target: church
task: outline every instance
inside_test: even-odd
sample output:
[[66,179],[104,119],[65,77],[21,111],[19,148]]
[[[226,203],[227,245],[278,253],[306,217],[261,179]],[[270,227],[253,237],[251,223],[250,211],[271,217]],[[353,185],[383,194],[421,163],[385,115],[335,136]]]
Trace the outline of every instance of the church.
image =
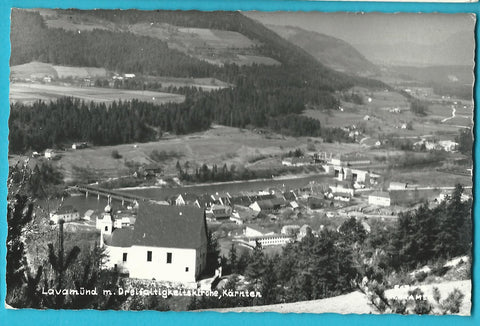
[[198,279],[206,264],[207,248],[207,230],[204,212],[201,208],[186,206],[172,206],[162,205],[151,202],[142,202],[139,207],[135,224],[125,227],[116,228],[110,206],[105,207],[105,212],[101,218],[101,245],[105,247],[107,258],[104,263],[105,268],[116,268],[122,273],[128,274],[130,278],[186,283],[194,282]]

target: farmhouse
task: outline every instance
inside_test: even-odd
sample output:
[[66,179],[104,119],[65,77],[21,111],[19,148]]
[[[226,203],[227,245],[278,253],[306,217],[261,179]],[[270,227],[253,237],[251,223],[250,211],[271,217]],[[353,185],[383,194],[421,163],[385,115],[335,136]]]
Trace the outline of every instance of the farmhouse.
[[80,217],[79,213],[73,206],[69,205],[66,205],[61,207],[54,212],[50,214],[50,221],[56,224],[61,220],[65,222],[69,222],[74,220],[78,220]]
[[101,233],[102,241],[108,258],[105,262],[105,267],[110,268],[118,267],[123,273],[128,273],[130,278],[145,279],[152,279],[160,281],[187,283],[196,281],[205,267],[207,250],[207,236],[205,216],[203,210],[190,206],[166,206],[148,202],[144,202],[139,207],[137,218],[134,227],[114,229],[111,235]]
[[456,151],[457,148],[459,144],[456,142],[455,142],[448,140],[438,141],[439,146],[441,146],[445,151],[450,152]]
[[87,148],[88,146],[89,145],[85,142],[81,142],[79,143],[73,143],[71,147],[71,148],[75,150]]
[[390,194],[387,192],[375,192],[371,194],[370,194],[368,198],[368,202],[370,205],[383,206],[390,206],[391,204]]
[[44,153],[45,158],[50,159],[52,159],[56,157],[56,154],[54,150],[52,149],[46,149]]
[[145,178],[154,177],[155,177],[161,174],[163,170],[161,165],[157,163],[151,163],[140,168],[140,171]]

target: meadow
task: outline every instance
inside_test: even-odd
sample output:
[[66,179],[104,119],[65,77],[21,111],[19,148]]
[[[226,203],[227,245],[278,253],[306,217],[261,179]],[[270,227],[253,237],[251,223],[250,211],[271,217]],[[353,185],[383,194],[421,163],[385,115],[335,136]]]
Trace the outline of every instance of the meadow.
[[17,103],[31,104],[39,100],[47,101],[55,100],[62,97],[74,97],[88,102],[92,101],[98,103],[110,103],[114,101],[129,101],[135,99],[142,101],[158,104],[173,102],[179,103],[184,101],[184,95],[147,91],[141,91],[105,88],[85,87],[64,86],[45,84],[21,83],[11,83],[10,88],[10,103]]

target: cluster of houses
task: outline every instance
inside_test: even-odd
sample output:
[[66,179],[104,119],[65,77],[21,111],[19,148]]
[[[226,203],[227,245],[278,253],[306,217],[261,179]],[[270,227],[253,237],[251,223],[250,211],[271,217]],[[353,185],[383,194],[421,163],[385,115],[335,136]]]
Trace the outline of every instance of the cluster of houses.
[[443,150],[447,152],[455,152],[457,149],[459,145],[458,143],[450,140],[442,140],[437,142],[424,139],[418,141],[413,144],[414,148],[418,150],[424,149],[429,151],[432,150]]
[[[54,159],[59,158],[59,151],[57,151],[53,149],[46,149],[43,154],[43,156],[47,159]],[[74,150],[78,150],[88,148],[88,143],[86,142],[76,142],[71,145],[71,149]],[[32,151],[32,157],[36,158],[42,156],[42,154],[36,151]]]
[[[234,223],[242,225],[242,232],[235,235],[229,234],[235,244],[252,248],[260,244],[262,247],[281,246],[300,240],[309,235],[319,235],[307,224],[301,225],[289,224],[285,225],[273,223],[273,227],[263,227],[255,220],[277,220],[281,212],[287,209],[299,215],[303,214],[305,205],[312,209],[325,208],[326,216],[331,219],[337,215],[332,212],[332,207],[354,207],[350,203],[367,203],[373,207],[385,207],[408,204],[417,201],[422,196],[415,186],[399,182],[391,182],[387,190],[380,190],[381,176],[367,169],[371,162],[360,154],[327,157],[326,153],[317,157],[322,163],[329,180],[324,182],[311,182],[303,188],[292,190],[273,188],[263,191],[237,194],[233,195],[227,192],[217,192],[210,194],[181,193],[171,197],[164,203],[149,201],[142,201],[136,210],[120,211],[114,212],[111,206],[107,205],[102,213],[96,217],[94,225],[100,233],[100,243],[105,248],[106,256],[104,263],[105,268],[114,268],[132,278],[185,283],[194,283],[205,269],[207,250],[207,223]],[[63,206],[50,215],[51,223],[57,223],[61,220],[68,222],[79,220],[93,221],[94,215],[93,210],[87,211],[82,218],[73,206]],[[247,218],[246,211],[250,214]]]

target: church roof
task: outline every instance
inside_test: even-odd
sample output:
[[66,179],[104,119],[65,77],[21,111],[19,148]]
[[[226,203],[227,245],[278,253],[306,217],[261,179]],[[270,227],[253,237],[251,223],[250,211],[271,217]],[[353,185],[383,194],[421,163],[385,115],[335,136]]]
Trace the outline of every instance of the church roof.
[[133,232],[132,245],[173,248],[198,248],[203,245],[206,234],[204,211],[199,208],[191,206],[170,206],[160,205],[149,202],[145,202],[140,204]]
[[106,244],[110,246],[121,247],[130,247],[132,244],[133,229],[131,228],[122,228],[120,229],[115,229],[110,237],[105,237]]

